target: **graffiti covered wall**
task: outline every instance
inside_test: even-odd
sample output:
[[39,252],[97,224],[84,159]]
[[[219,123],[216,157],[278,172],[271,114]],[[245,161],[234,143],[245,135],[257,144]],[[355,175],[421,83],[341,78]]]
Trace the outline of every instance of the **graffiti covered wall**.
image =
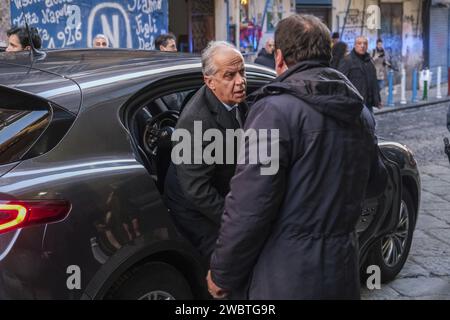
[[111,47],[120,48],[153,49],[154,45],[154,40],[159,34],[168,32],[168,0],[118,0],[114,1],[88,0],[11,0],[11,25],[23,25],[26,19],[29,25],[35,26],[38,30],[43,42],[43,48],[76,48],[91,47],[93,39],[97,34],[103,34],[107,36]]
[[[377,38],[382,37],[385,49],[391,56],[392,61],[397,68],[405,66],[409,83],[409,76],[413,68],[421,68],[423,61],[423,45],[421,16],[422,12],[421,1],[417,0],[392,1],[364,0],[349,0],[341,1],[333,0],[333,31],[339,31],[341,34],[341,40],[345,42],[349,45],[350,51],[353,47],[355,38],[359,35],[363,35],[367,37],[369,41],[369,51],[375,48]],[[372,18],[376,20],[368,11],[369,6],[376,6],[380,8],[379,23],[379,28],[368,28],[369,22]],[[395,80],[398,82],[400,78],[398,75]]]
[[356,37],[360,35],[365,35],[369,40],[369,48],[374,48],[378,34],[376,29],[371,29],[367,28],[367,23],[371,18],[367,13],[367,8],[371,5],[377,4],[378,0],[366,1],[362,0],[344,1],[335,1],[333,3],[333,32],[339,32],[341,35],[341,40],[347,43],[350,50],[353,48]]

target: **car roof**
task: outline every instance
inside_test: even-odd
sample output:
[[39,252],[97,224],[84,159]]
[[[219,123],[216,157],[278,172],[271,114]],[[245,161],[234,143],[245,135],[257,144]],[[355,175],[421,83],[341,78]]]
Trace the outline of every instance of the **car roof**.
[[105,48],[103,49],[72,49],[52,50],[46,51],[45,59],[41,59],[33,63],[33,67],[45,71],[55,73],[62,76],[72,78],[81,77],[86,74],[95,72],[99,77],[101,72],[108,72],[112,70],[128,70],[133,67],[148,68],[190,63],[195,62],[199,63],[199,57],[191,54],[174,53],[144,50],[118,49],[111,49]]
[[[33,60],[32,69],[44,72],[48,76],[58,76],[62,79],[59,84],[55,81],[44,81],[45,85],[44,91],[40,92],[36,84],[43,76],[36,80],[29,86],[27,81],[21,81],[20,89],[45,98],[66,108],[72,112],[77,113],[81,105],[80,94],[83,98],[83,107],[98,103],[104,100],[128,96],[146,87],[159,79],[189,73],[196,72],[201,76],[201,61],[198,55],[179,53],[172,53],[156,51],[125,49],[61,49],[45,51],[45,56]],[[271,76],[275,75],[273,71],[264,67],[247,64],[247,71],[259,72]],[[24,65],[26,56],[20,58],[20,54],[11,63]],[[74,90],[74,84],[79,88]],[[63,95],[65,100],[60,100]]]

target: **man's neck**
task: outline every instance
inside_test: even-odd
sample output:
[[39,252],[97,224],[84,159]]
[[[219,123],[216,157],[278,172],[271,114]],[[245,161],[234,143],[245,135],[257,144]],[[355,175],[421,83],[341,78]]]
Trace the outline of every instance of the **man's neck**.
[[354,52],[359,58],[363,59],[365,57],[367,53],[359,54],[358,51],[357,53],[355,49]]

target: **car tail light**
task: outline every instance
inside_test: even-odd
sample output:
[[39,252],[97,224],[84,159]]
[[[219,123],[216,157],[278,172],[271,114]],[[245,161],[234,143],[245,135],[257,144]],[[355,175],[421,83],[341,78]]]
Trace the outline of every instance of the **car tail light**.
[[3,233],[28,226],[33,225],[55,222],[63,220],[68,214],[71,208],[70,202],[63,200],[42,200],[20,201],[13,200],[9,201],[0,201],[0,233]]

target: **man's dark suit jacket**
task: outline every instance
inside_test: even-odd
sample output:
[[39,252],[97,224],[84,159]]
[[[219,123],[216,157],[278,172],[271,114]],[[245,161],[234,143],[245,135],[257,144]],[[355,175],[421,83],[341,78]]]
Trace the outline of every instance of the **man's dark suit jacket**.
[[[235,170],[236,156],[237,150],[235,149],[234,164],[225,164],[226,157],[225,149],[223,153],[224,164],[205,164],[203,160],[201,164],[182,164],[176,165],[172,163],[168,171],[165,184],[165,203],[169,208],[175,224],[180,234],[189,240],[208,261],[217,237],[224,206],[224,199],[230,188],[229,184]],[[233,113],[228,110],[205,84],[191,99],[183,110],[175,129],[184,129],[190,132],[192,151],[194,144],[194,121],[202,121],[202,135],[208,129],[220,129],[225,143],[225,129],[239,129],[239,123]],[[241,119],[245,119],[247,108],[244,103],[239,106]],[[202,142],[202,154],[204,149],[210,142]]]

